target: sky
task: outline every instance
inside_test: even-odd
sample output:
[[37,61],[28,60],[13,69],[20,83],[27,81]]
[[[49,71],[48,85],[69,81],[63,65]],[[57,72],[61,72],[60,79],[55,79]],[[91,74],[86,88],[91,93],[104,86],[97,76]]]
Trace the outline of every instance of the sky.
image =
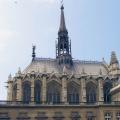
[[[60,0],[0,0],[0,59],[0,100],[6,100],[7,94],[7,88],[6,90],[8,75],[12,74],[13,77],[18,70],[19,66],[22,71],[28,66],[32,59],[31,57],[32,51],[32,45],[36,45],[37,49],[36,50],[37,57],[50,58],[55,58],[55,42],[57,38],[57,35],[60,22]],[[120,59],[120,9],[119,4],[120,6],[120,0],[64,0],[65,14],[66,24],[69,34],[69,36],[72,42],[72,56],[74,59],[85,60],[90,60],[101,61],[103,57],[109,65],[111,51],[115,51],[119,61]]]

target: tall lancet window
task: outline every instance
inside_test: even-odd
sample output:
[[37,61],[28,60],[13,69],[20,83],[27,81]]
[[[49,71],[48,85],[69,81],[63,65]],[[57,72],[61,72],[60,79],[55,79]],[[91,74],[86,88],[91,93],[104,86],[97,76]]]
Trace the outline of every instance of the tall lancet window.
[[108,81],[106,82],[105,83],[103,87],[104,95],[104,102],[106,103],[110,103],[111,101],[110,89],[112,88],[112,83]]
[[60,103],[60,97],[61,87],[57,82],[53,81],[47,85],[47,102],[50,103],[57,104],[55,103]]
[[26,81],[24,82],[22,88],[23,86],[23,103],[27,104],[30,103],[31,99],[31,86],[30,82]]
[[69,104],[78,104],[79,102],[79,86],[72,82],[68,84],[67,97]]
[[87,103],[95,103],[96,101],[96,93],[97,89],[96,88],[96,84],[95,86],[92,82],[88,82],[90,83],[87,83],[86,88],[86,95]]
[[16,101],[17,99],[17,85],[16,83],[13,87],[13,92],[12,96],[13,98],[12,97],[13,101]]
[[36,80],[34,84],[35,84],[34,89],[34,99],[35,103],[40,103],[41,101],[40,102],[41,98],[41,84],[39,80]]

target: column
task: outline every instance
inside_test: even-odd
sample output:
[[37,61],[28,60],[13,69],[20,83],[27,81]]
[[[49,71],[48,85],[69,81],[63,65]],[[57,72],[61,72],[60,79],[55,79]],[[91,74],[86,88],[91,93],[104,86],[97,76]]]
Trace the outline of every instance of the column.
[[13,87],[12,88],[13,81],[8,81],[8,85],[7,94],[7,101],[12,101],[12,97]]
[[102,83],[103,81],[101,77],[99,80],[98,78],[98,101],[104,101],[103,98],[103,84]]
[[34,104],[34,78],[32,78],[31,83],[31,104]]
[[21,78],[18,78],[17,81],[17,100],[15,101],[22,101],[22,82]]
[[84,102],[82,103],[86,102],[86,86],[85,77],[82,77],[81,80],[81,87],[80,91],[81,95],[80,93],[81,98],[80,102]]
[[98,109],[97,112],[96,120],[105,120],[104,115],[105,111],[103,107],[102,107]]
[[64,75],[62,77],[62,94],[61,99],[62,103],[68,104],[67,103],[67,77],[68,76]]
[[112,116],[112,120],[116,120],[116,113],[118,112],[114,111],[113,110]]
[[47,83],[47,77],[48,76],[44,75],[42,81],[42,103],[45,104],[47,100],[46,99],[47,87],[46,88],[47,84],[46,81]]

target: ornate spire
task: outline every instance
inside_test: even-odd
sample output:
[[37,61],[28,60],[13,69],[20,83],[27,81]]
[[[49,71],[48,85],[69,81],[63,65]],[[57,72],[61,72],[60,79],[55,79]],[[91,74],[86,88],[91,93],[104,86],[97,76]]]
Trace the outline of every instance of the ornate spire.
[[71,41],[69,41],[68,32],[66,28],[65,20],[64,13],[64,7],[62,4],[61,8],[61,12],[60,25],[58,33],[58,40],[56,44],[56,58],[59,65],[63,65],[63,66],[67,64],[69,67],[69,65],[73,65],[73,63],[71,53]]
[[64,6],[62,4],[61,9],[61,15],[60,22],[59,33],[62,32],[67,32],[65,21],[64,12]]
[[119,63],[117,58],[116,55],[115,51],[113,51],[112,50],[111,55],[110,65],[117,63]]

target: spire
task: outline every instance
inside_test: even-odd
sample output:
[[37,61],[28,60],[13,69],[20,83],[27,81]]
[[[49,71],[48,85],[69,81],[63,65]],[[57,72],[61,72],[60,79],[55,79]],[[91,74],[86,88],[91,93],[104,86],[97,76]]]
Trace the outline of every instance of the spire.
[[62,32],[67,32],[65,21],[64,12],[64,7],[62,3],[61,10],[61,15],[60,22],[59,33]]
[[11,80],[12,79],[12,75],[10,74],[9,73],[8,79]]
[[63,3],[61,7],[61,12],[60,25],[58,35],[58,41],[56,43],[56,58],[59,65],[63,65],[64,68],[64,65],[68,65],[69,66],[73,65],[73,63],[71,53],[71,41],[70,41],[68,36],[68,32],[66,28],[65,20],[64,13],[64,8]]
[[36,56],[36,53],[35,52],[36,46],[33,46],[32,49],[32,56],[33,60],[32,58],[33,61]]
[[115,51],[112,51],[111,54],[111,58],[110,65],[113,64],[118,63],[118,59],[117,59]]

